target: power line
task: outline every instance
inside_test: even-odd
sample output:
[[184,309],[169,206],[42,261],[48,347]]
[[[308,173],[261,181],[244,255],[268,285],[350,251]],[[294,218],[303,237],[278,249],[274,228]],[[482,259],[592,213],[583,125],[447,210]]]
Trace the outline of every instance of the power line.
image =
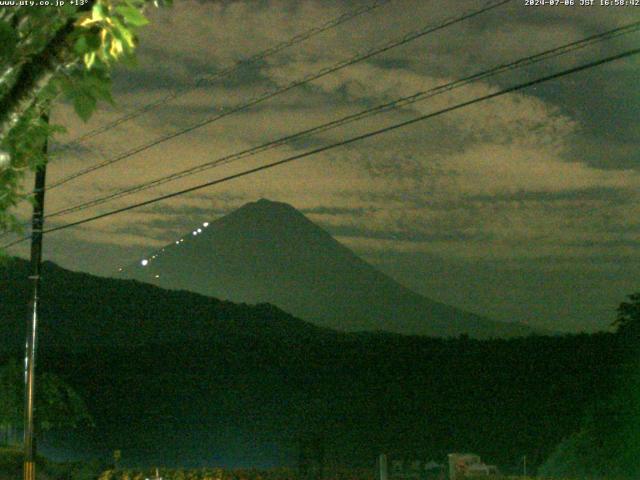
[[483,79],[511,70],[524,67],[578,50],[602,41],[638,31],[640,27],[639,21],[576,41],[553,48],[540,53],[486,70],[436,87],[391,101],[290,135],[235,153],[165,176],[51,213],[46,218],[64,215],[79,211],[155,187],[241,159],[253,156],[315,133],[321,133],[362,119],[421,101]]
[[[83,219],[78,221],[47,229],[42,233],[50,233],[91,222],[178,196],[246,176],[300,159],[353,143],[401,128],[491,99],[571,74],[582,71],[617,60],[640,54],[640,47],[608,57],[542,77],[510,87],[430,113],[405,121],[360,135],[306,152],[298,154],[264,165],[195,186],[107,212]],[[30,238],[26,237],[3,246],[2,248],[7,248]]]
[[[340,25],[392,2],[393,0],[380,0],[371,4],[352,10],[324,23],[318,27],[314,27],[276,45],[244,59],[237,61],[232,65],[212,74],[201,78],[186,90],[180,92],[176,90],[157,100],[132,111],[113,121],[77,137],[56,150],[53,154],[58,154],[80,144],[89,139],[101,134],[133,119],[137,118],[158,107],[184,95],[190,90],[197,88],[204,84],[229,75],[243,67],[251,64],[275,54]],[[84,146],[89,150],[99,155],[104,155],[94,147]],[[52,184],[47,188],[51,189],[60,185]],[[0,238],[4,237],[3,233]]]
[[284,93],[297,87],[308,83],[372,57],[408,43],[422,37],[463,21],[477,16],[508,3],[513,0],[493,0],[485,3],[485,6],[479,9],[468,11],[461,15],[447,19],[434,26],[428,26],[416,31],[411,32],[399,39],[387,43],[380,47],[375,48],[310,74],[283,87],[263,94],[243,104],[172,133],[163,136],[146,144],[134,148],[117,156],[81,170],[49,185],[47,189],[51,190],[79,177],[113,164],[149,149],[160,144],[178,137],[233,114],[247,109]]
[[[261,51],[247,58],[238,61],[228,67],[199,79],[189,89],[197,88],[206,83],[229,75],[242,67],[259,61],[305,41],[315,36],[383,6],[394,0],[380,0],[371,4],[360,7],[330,20],[319,26],[310,29],[292,37],[274,46]],[[113,121],[77,137],[58,150],[65,150],[71,147],[138,117],[159,106],[180,97],[186,93],[175,90],[164,97],[132,111]]]

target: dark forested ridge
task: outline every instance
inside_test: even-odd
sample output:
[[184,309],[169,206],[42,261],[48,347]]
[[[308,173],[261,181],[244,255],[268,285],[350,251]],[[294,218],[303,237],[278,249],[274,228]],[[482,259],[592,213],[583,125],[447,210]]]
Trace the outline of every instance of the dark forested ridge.
[[[178,343],[193,340],[199,340],[243,327],[249,332],[259,327],[260,335],[287,335],[293,339],[328,331],[299,320],[268,304],[252,306],[227,302],[184,291],[169,291],[135,281],[106,279],[87,274],[68,271],[45,261],[41,295],[41,346],[45,349],[85,349],[97,346],[137,346],[162,343]],[[23,346],[23,321],[26,314],[30,291],[28,262],[13,258],[7,265],[0,265],[0,313],[3,317],[20,321],[4,321],[0,327],[0,335],[10,341],[0,345],[0,351],[10,346]]]
[[[615,388],[622,356],[616,335],[606,333],[552,337],[535,336],[505,340],[439,339],[380,333],[340,333],[316,327],[268,305],[238,305],[186,292],[168,291],[133,281],[105,279],[67,271],[46,263],[40,341],[39,368],[60,375],[84,396],[96,424],[94,429],[50,436],[47,447],[61,454],[90,454],[108,456],[113,449],[123,450],[123,461],[133,464],[196,465],[268,465],[293,463],[300,436],[315,435],[322,437],[328,462],[372,466],[377,453],[384,452],[441,460],[451,451],[473,451],[509,470],[526,454],[532,467],[546,459],[560,441],[579,429],[586,407]],[[28,292],[25,261],[14,260],[0,270],[0,363],[21,353]]]

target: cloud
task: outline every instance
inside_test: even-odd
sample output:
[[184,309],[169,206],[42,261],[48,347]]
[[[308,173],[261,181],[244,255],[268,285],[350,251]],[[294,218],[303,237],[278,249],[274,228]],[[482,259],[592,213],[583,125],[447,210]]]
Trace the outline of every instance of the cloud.
[[[589,155],[597,147],[577,148],[597,140],[585,138],[585,116],[575,113],[590,108],[550,96],[543,90],[527,90],[497,98],[370,139],[162,203],[89,224],[71,235],[81,242],[129,244],[135,251],[167,241],[202,219],[209,219],[260,197],[286,201],[307,212],[309,216],[359,249],[424,250],[447,256],[505,256],[591,255],[602,251],[601,245],[631,253],[625,243],[637,233],[621,233],[621,227],[633,224],[632,208],[623,198],[638,200],[639,173],[622,160],[634,146],[623,141],[605,169],[597,166]],[[86,126],[76,120],[68,105],[61,105],[54,116],[69,126],[69,139],[177,90],[181,95],[154,111],[99,136],[52,164],[49,177],[53,181],[103,158],[109,158],[219,114],[222,108],[232,108],[367,49],[467,9],[480,7],[477,1],[451,2],[434,9],[432,2],[398,1],[297,45],[229,78],[192,88],[196,80],[349,10],[355,2],[283,1],[179,2],[172,10],[152,12],[152,24],[141,37],[140,66],[133,70],[118,69],[115,80],[119,106],[105,108]],[[49,193],[47,209],[52,211],[187,168],[401,97],[442,85],[469,74],[600,30],[593,14],[579,9],[528,9],[513,4],[340,71],[164,143]],[[235,173],[463,102],[555,68],[547,65],[469,85],[421,102],[150,190],[65,218],[72,221]],[[555,66],[567,66],[611,47],[601,47],[558,60]],[[624,21],[618,12],[597,10],[602,29]],[[575,88],[594,98],[593,86],[575,77]],[[584,192],[622,192],[621,196],[584,199]]]

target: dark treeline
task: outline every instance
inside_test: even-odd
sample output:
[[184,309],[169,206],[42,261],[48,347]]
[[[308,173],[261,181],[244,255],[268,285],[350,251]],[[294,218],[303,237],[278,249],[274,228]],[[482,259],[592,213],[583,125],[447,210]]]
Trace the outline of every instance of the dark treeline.
[[[269,466],[294,464],[299,443],[310,436],[321,439],[327,465],[372,466],[378,453],[443,462],[448,452],[471,451],[508,472],[517,470],[524,454],[532,470],[547,460],[561,442],[582,430],[588,409],[624,384],[624,365],[628,358],[628,344],[622,336],[606,333],[480,341],[468,338],[444,339],[400,336],[382,333],[345,334],[317,328],[268,305],[255,306],[237,305],[184,292],[169,292],[132,281],[105,279],[69,272],[48,264],[44,286],[39,368],[61,376],[85,398],[97,426],[89,431],[59,432],[57,449],[72,452],[108,456],[115,448],[123,451],[123,464],[182,466]],[[4,343],[0,363],[20,355],[28,293],[23,262],[13,262],[0,273],[0,336],[18,340]]]

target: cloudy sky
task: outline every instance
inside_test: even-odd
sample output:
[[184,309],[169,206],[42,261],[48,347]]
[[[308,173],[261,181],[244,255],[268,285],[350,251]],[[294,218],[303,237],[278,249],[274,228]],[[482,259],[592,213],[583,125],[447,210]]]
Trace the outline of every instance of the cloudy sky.
[[[292,204],[364,258],[409,287],[432,298],[500,320],[517,320],[548,328],[571,331],[607,328],[615,315],[615,307],[628,294],[640,290],[640,201],[639,57],[630,57],[420,122],[398,130],[230,182],[47,236],[46,257],[68,268],[106,275],[200,224],[262,197]],[[296,0],[201,1],[177,0],[173,9],[149,12],[152,22],[142,34],[137,68],[119,68],[115,75],[116,108],[106,106],[85,126],[61,103],[53,119],[69,128],[61,143],[176,91],[180,95],[152,111],[92,139],[51,161],[49,182],[224,112],[302,78],[415,31],[485,6],[481,1],[392,0],[374,10],[221,78],[211,79],[212,73],[368,3],[364,1]],[[640,7],[526,6],[524,0],[517,0],[357,63],[61,186],[48,193],[46,211],[50,212],[203,163],[387,102],[640,19]],[[640,33],[632,33],[532,66],[479,81],[447,93],[96,207],[47,222],[54,226],[224,176],[437,110],[557,71],[640,46]]]

